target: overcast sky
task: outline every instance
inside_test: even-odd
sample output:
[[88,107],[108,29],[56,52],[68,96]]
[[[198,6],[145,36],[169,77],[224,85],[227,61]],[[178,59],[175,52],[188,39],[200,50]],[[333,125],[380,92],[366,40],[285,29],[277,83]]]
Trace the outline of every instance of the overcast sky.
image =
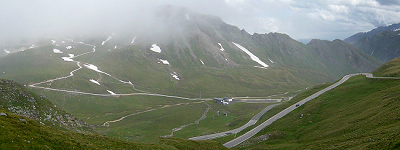
[[33,0],[2,0],[0,4],[0,40],[13,39],[21,37],[34,37],[47,35],[49,36],[78,33],[81,34],[86,31],[95,32],[101,32],[108,30],[112,30],[125,29],[122,27],[131,27],[147,17],[146,12],[159,6],[168,4],[186,7],[196,12],[221,17],[224,21],[247,31],[251,34],[255,32],[260,33],[278,32],[287,34],[295,39],[310,39],[315,38],[331,40],[336,39],[343,39],[361,31],[367,31],[379,26],[383,26],[400,22],[400,0],[168,0],[107,0]]

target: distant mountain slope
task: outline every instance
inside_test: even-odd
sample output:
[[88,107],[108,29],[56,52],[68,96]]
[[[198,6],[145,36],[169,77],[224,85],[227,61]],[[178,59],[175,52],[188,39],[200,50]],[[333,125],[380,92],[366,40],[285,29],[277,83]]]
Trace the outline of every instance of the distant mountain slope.
[[[400,149],[400,117],[399,113],[400,97],[398,93],[400,89],[400,80],[382,79],[369,79],[364,76],[357,76],[350,79],[341,85],[325,93],[278,120],[266,128],[255,137],[250,139],[238,147],[245,149],[344,149]],[[372,73],[380,75],[391,74],[400,70],[398,58],[383,65]],[[308,96],[303,93],[290,101],[295,101],[303,97]]]
[[366,53],[374,57],[379,59],[384,62],[387,62],[391,60],[400,56],[400,30],[393,31],[391,30],[387,30],[380,33],[373,35],[374,36],[369,36],[359,40],[353,44],[356,47]]
[[[378,66],[376,61],[364,55],[351,55],[356,60],[337,57],[328,62],[326,57],[339,50],[320,47],[318,52],[311,47],[293,39],[288,35],[279,33],[257,34],[252,35],[237,27],[223,22],[221,18],[213,16],[199,14],[184,8],[169,6],[163,6],[155,14],[155,19],[159,29],[148,30],[138,33],[112,34],[101,37],[80,37],[74,40],[59,40],[51,39],[52,44],[34,48],[26,51],[8,55],[0,60],[0,71],[4,72],[0,77],[11,79],[25,83],[45,81],[68,74],[76,64],[69,62],[62,62],[61,56],[67,57],[67,53],[80,57],[73,58],[73,60],[95,65],[99,69],[124,81],[131,81],[138,89],[151,92],[189,97],[197,97],[201,90],[204,97],[225,96],[267,96],[278,92],[295,91],[318,83],[336,80],[345,74],[374,69]],[[112,86],[105,84],[100,88],[92,88],[90,80],[94,78],[86,74],[78,79],[68,79],[52,84],[51,86],[71,91],[78,90],[91,90],[88,92],[107,94],[106,88],[112,91]],[[53,49],[63,50],[64,54],[52,53]],[[340,45],[334,48],[346,48],[340,51],[345,51],[349,49]],[[320,56],[321,51],[325,52],[325,58]],[[345,52],[341,57],[348,57]],[[87,50],[94,48],[93,53]],[[70,45],[73,49],[65,49]],[[332,44],[341,44],[336,41]],[[343,67],[351,64],[351,67]],[[97,76],[95,80],[101,80]],[[338,64],[333,65],[332,61]]]
[[370,31],[366,32],[360,32],[347,38],[342,41],[344,41],[348,43],[352,44],[364,38],[371,36],[373,36],[382,32],[385,31],[389,30],[394,31],[400,29],[400,23],[396,24],[393,24],[388,26],[382,27],[378,27]]
[[306,45],[313,49],[317,53],[321,60],[327,62],[324,63],[329,70],[333,72],[342,72],[346,74],[357,72],[370,72],[374,69],[380,66],[382,62],[375,58],[363,52],[349,44],[340,40],[329,41],[321,40],[312,40]]

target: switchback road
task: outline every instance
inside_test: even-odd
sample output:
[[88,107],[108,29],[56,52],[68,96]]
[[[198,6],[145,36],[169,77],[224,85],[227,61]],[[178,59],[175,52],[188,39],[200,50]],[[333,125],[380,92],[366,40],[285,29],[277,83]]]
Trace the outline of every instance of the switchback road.
[[259,119],[259,118],[269,110],[279,104],[272,104],[274,105],[270,105],[265,108],[260,112],[254,116],[253,117],[249,122],[242,126],[236,129],[235,129],[228,131],[218,133],[214,134],[207,135],[195,137],[189,138],[189,140],[205,140],[217,138],[232,134],[235,134],[241,131],[250,126],[254,125]]

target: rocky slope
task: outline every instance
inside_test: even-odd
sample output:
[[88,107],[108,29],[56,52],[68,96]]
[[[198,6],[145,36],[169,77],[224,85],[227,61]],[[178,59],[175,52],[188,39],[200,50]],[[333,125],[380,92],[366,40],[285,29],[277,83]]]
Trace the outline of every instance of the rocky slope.
[[11,112],[27,118],[29,118],[37,121],[44,125],[46,124],[56,128],[78,132],[91,133],[92,131],[91,127],[86,123],[82,120],[75,117],[58,108],[54,105],[43,95],[38,95],[26,89],[24,85],[15,82],[11,80],[0,79],[0,108],[6,109]]

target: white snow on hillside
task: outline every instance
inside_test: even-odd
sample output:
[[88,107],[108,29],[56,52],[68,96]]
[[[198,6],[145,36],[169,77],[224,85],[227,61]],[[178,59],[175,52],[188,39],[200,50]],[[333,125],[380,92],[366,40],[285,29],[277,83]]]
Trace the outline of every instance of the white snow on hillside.
[[98,67],[92,64],[85,64],[83,65],[89,69],[93,70],[97,72],[104,73],[98,69]]
[[103,45],[113,37],[109,36],[106,40],[102,42],[102,46]]
[[60,42],[63,43],[65,43],[65,41]]
[[53,45],[56,41],[55,40],[51,40],[52,42]]
[[175,71],[174,73],[170,73],[171,76],[177,80],[181,80],[180,79]]
[[57,49],[53,49],[53,52],[56,53],[63,53],[63,52]]
[[101,84],[97,81],[93,79],[90,79],[90,81],[98,85],[99,85]]
[[70,46],[67,46],[66,49],[72,49],[74,47]]
[[149,49],[151,50],[158,53],[161,53],[161,51],[160,47],[155,44],[152,44],[152,47]]
[[159,59],[159,62],[160,60],[163,64],[170,65],[170,62],[169,64],[168,60]]
[[374,51],[372,51],[371,56],[373,55]]
[[36,46],[32,45],[28,48],[31,49],[35,47]]
[[133,44],[136,38],[135,36],[131,42],[131,44]]
[[117,45],[115,45],[114,49],[117,49]]
[[224,48],[223,48],[221,43],[217,43],[219,44],[221,48],[220,49],[221,51],[225,51]]
[[60,57],[65,61],[73,62],[74,60],[69,57]]
[[200,62],[204,65],[205,65],[203,61],[200,59]]
[[268,60],[272,63],[275,63],[270,59]]
[[256,56],[253,54],[248,50],[242,46],[236,43],[232,42],[232,43],[238,47],[240,49],[246,53],[250,56],[252,60],[260,64],[261,65],[263,66],[261,67],[266,67],[264,68],[268,67],[268,65],[262,61]]
[[8,54],[11,52],[7,50],[5,49],[4,49],[5,53],[9,53]]
[[106,91],[108,92],[112,95],[116,95],[117,94],[109,90]]
[[256,68],[267,69],[267,67],[255,66],[254,67]]
[[189,15],[187,14],[185,14],[186,19],[189,20],[190,20]]
[[69,54],[68,53],[69,57],[61,57],[64,61],[68,61],[72,62],[75,61],[71,58],[74,58],[74,54]]

